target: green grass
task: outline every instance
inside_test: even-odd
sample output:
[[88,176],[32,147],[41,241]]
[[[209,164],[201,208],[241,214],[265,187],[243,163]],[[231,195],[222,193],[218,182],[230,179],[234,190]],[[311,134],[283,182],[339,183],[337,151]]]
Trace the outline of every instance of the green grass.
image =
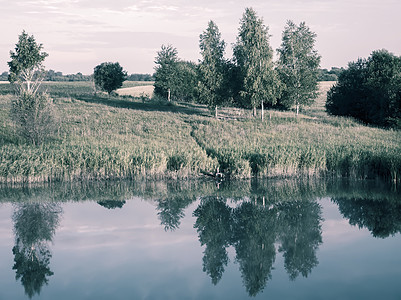
[[221,109],[219,113],[220,119],[216,121],[206,107],[202,105],[153,101],[146,102],[130,97],[109,97],[105,95],[94,96],[92,86],[87,82],[63,83],[44,83],[45,87],[54,99],[60,120],[60,126],[57,136],[52,140],[37,147],[25,144],[16,134],[8,116],[11,87],[7,84],[0,84],[0,182],[41,182],[144,177],[153,178],[167,177],[184,179],[202,176],[202,171],[213,172],[218,168],[228,176],[239,178],[248,178],[254,176],[268,177],[341,176],[357,178],[367,178],[382,177],[390,181],[401,181],[401,132],[364,126],[351,119],[328,116],[324,110],[325,93],[330,85],[322,85],[322,94],[312,107],[304,109],[297,118],[293,112],[267,111],[265,122],[251,117],[251,111],[229,108]]

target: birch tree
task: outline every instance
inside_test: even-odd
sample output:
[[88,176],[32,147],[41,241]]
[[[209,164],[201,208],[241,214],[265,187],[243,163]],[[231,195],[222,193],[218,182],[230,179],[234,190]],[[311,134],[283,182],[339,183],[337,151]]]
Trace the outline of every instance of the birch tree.
[[225,88],[225,74],[226,64],[224,59],[225,47],[225,42],[221,38],[221,34],[216,24],[212,21],[210,21],[207,28],[200,36],[200,52],[202,56],[202,59],[199,66],[199,72],[200,74],[198,88],[199,96],[201,102],[207,104],[210,108],[214,108],[215,112],[215,118],[218,119],[218,106],[223,104],[225,101],[227,92]]
[[171,93],[174,93],[175,85],[175,81],[177,73],[178,59],[178,50],[171,45],[162,45],[161,50],[157,52],[157,56],[155,60],[156,65],[155,69],[155,73],[154,94],[163,98],[167,98],[169,102],[170,100]]
[[256,12],[251,8],[246,8],[245,12],[240,22],[239,32],[236,43],[234,46],[234,59],[239,69],[240,90],[239,95],[244,105],[252,108],[254,116],[256,116],[256,108],[261,106],[262,110],[262,120],[264,104],[275,105],[280,89],[278,77],[274,68],[273,57],[273,51],[269,43],[268,27],[263,24],[263,20],[257,16]]
[[20,135],[30,143],[36,145],[44,141],[45,139],[54,134],[57,126],[55,120],[55,112],[52,100],[47,94],[39,91],[39,89],[44,77],[44,69],[43,62],[48,55],[47,53],[42,51],[43,47],[42,44],[37,44],[33,35],[29,36],[24,30],[19,38],[14,51],[10,51],[10,55],[11,59],[8,63],[10,69],[9,82],[14,85],[16,91],[16,95],[13,99],[10,115],[16,125]]
[[36,43],[35,39],[33,35],[29,36],[24,30],[19,37],[18,42],[15,47],[15,51],[10,51],[11,60],[8,64],[10,69],[9,81],[15,85],[19,93],[26,92],[30,94],[35,94],[37,91],[43,79],[44,69],[43,62],[48,55],[46,52],[42,52],[43,46],[44,45]]
[[284,85],[284,90],[278,102],[279,105],[286,109],[296,106],[296,113],[298,116],[300,105],[308,105],[312,103],[318,95],[318,76],[320,61],[320,56],[314,48],[316,38],[316,34],[310,30],[303,21],[298,27],[293,21],[288,21],[283,33],[281,46],[278,50],[279,58],[279,69],[280,78]]

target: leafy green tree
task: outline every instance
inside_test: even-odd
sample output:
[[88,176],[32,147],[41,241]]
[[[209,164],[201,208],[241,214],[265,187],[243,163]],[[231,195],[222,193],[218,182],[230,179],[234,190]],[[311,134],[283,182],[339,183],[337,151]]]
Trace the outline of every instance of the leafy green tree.
[[209,108],[213,108],[215,111],[215,118],[218,119],[218,106],[222,105],[227,100],[226,79],[225,73],[226,69],[226,63],[224,58],[225,48],[225,42],[221,38],[221,34],[217,26],[213,21],[209,21],[207,29],[200,35],[200,51],[202,58],[199,67],[199,85],[198,83],[199,97],[201,102],[207,104]]
[[171,45],[162,45],[161,50],[157,52],[157,56],[155,59],[155,65],[156,63],[154,78],[155,76],[154,90],[154,94],[159,97],[166,98],[170,101],[171,93],[175,93],[175,82],[177,74],[178,58],[178,50]]
[[10,115],[12,120],[16,125],[21,136],[34,145],[39,144],[49,137],[54,134],[57,126],[56,117],[56,113],[50,97],[45,93],[41,93],[39,89],[44,77],[44,70],[43,61],[49,54],[42,52],[43,46],[37,43],[32,35],[30,37],[24,30],[19,38],[14,51],[10,51],[11,60],[8,64],[10,69],[9,81],[14,85],[16,91],[16,95],[12,100],[11,111]]
[[197,87],[198,81],[197,66],[195,63],[188,61],[177,61],[177,67],[173,90],[171,93],[171,97],[177,100],[188,102],[196,101],[197,93]]
[[320,60],[320,56],[314,48],[316,38],[316,34],[310,30],[303,21],[299,26],[289,20],[283,32],[281,48],[278,49],[279,57],[279,62],[278,69],[280,78],[284,85],[284,89],[282,94],[278,101],[278,105],[285,109],[289,109],[295,105],[298,116],[300,105],[310,105],[318,95],[318,80]]
[[351,116],[367,123],[385,126],[401,127],[401,57],[398,57],[386,50],[374,51],[370,57],[366,59],[359,59],[355,62],[348,63],[348,68],[342,72],[336,85],[328,92],[327,96],[326,109],[330,114],[344,116]]
[[15,51],[10,51],[11,60],[8,64],[10,69],[9,82],[16,84],[17,88],[19,92],[26,92],[30,94],[36,94],[37,91],[43,78],[44,69],[43,62],[48,55],[46,52],[42,52],[43,45],[37,43],[33,35],[29,36],[24,30],[20,36],[17,45],[16,43]]
[[108,62],[104,62],[94,68],[94,77],[95,85],[101,89],[101,90],[106,91],[109,95],[115,90],[121,87],[127,76],[127,72],[123,70],[123,69],[118,62],[114,63]]
[[241,88],[239,94],[244,104],[253,108],[254,116],[256,116],[256,108],[261,106],[262,110],[262,120],[264,104],[274,105],[279,94],[279,82],[278,77],[274,68],[273,57],[273,51],[269,43],[268,27],[265,26],[262,19],[258,18],[256,12],[251,8],[246,8],[240,23],[239,33],[237,37],[237,41],[234,47],[234,58],[239,69],[240,83]]

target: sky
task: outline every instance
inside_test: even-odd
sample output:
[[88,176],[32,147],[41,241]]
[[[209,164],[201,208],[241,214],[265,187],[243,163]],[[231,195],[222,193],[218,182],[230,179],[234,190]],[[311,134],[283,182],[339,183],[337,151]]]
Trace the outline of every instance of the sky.
[[282,33],[287,21],[291,20],[296,23],[305,22],[317,35],[315,48],[322,57],[321,68],[346,67],[348,63],[362,57],[368,57],[373,50],[386,49],[398,56],[401,55],[401,0],[234,0],[229,1],[211,0],[17,0],[0,0],[0,72],[8,71],[9,51],[13,50],[23,30],[34,36],[37,42],[43,44],[44,49],[49,55],[44,62],[45,68],[69,74],[82,73],[91,75],[95,66],[103,62],[118,62],[129,73],[154,73],[154,60],[162,44],[170,44],[177,48],[180,59],[197,62],[200,58],[199,49],[199,36],[206,28],[209,21],[213,20],[217,25],[226,43],[226,58],[232,58],[232,45],[236,40],[239,24],[246,7],[252,7],[263,20],[271,36],[270,43],[274,50],[280,47]]

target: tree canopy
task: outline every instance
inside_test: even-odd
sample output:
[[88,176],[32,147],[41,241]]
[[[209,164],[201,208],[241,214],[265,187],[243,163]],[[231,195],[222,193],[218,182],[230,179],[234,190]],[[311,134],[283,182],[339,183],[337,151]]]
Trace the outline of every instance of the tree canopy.
[[106,91],[109,95],[115,90],[121,87],[127,76],[127,72],[123,70],[123,69],[118,62],[114,63],[109,62],[105,62],[95,67],[94,72],[94,79],[95,83],[101,90]]
[[283,33],[281,46],[278,50],[279,56],[278,69],[281,81],[284,85],[284,89],[278,103],[282,108],[289,109],[295,105],[298,115],[299,106],[311,104],[318,95],[318,79],[320,60],[320,56],[314,48],[316,38],[316,34],[309,29],[304,22],[297,26],[294,22],[288,21]]
[[269,43],[269,39],[268,28],[263,24],[263,20],[257,17],[256,12],[251,8],[246,8],[245,12],[240,22],[239,32],[236,43],[234,47],[234,59],[237,65],[238,69],[240,92],[239,91],[241,102],[246,106],[251,107],[255,110],[256,108],[264,103],[275,105],[279,90],[279,82],[274,68],[273,59],[273,51]]
[[41,76],[44,70],[43,62],[48,55],[46,52],[42,52],[43,45],[37,43],[33,35],[28,35],[24,30],[20,36],[18,42],[15,47],[15,51],[10,51],[10,55],[11,59],[8,63],[10,70],[9,81],[13,83],[17,82],[20,89],[29,93],[35,93],[40,84]]
[[401,57],[398,57],[386,50],[373,51],[369,58],[365,59],[359,59],[355,62],[350,62],[347,69],[342,72],[336,85],[328,92],[326,105],[326,109],[330,114],[344,116],[351,116],[367,123],[383,126],[388,126],[401,127]]
[[175,81],[177,73],[178,57],[178,50],[171,45],[162,45],[161,50],[157,52],[157,56],[155,60],[156,65],[155,70],[154,94],[158,96],[164,98],[169,98],[169,92],[174,94],[175,90]]
[[217,119],[217,107],[223,104],[227,100],[226,79],[226,63],[224,58],[225,48],[225,42],[221,38],[221,34],[216,24],[212,21],[210,21],[207,28],[200,36],[200,51],[202,58],[199,67],[199,81],[198,86],[200,102],[207,104],[211,108],[215,108],[215,116]]

